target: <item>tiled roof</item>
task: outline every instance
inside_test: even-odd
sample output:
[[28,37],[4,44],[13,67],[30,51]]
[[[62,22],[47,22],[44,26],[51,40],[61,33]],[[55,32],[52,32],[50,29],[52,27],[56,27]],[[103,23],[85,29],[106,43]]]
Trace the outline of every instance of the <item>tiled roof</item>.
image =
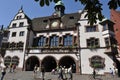
[[[32,27],[34,31],[39,31],[46,30],[46,27],[49,23],[50,25],[50,20],[53,19],[58,18],[60,17],[47,16],[45,17],[40,17],[32,19]],[[62,22],[64,27],[67,28],[74,27],[76,23],[78,23],[79,18],[80,20],[80,13],[73,13],[69,14],[66,14],[61,17],[60,18],[61,23]]]

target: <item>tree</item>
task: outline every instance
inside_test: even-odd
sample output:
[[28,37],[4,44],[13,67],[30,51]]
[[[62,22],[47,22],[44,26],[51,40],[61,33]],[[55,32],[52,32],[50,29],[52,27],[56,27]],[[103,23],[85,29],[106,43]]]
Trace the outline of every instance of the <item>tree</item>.
[[[75,2],[80,2],[83,6],[84,4],[84,10],[87,10],[87,15],[86,13],[85,17],[88,17],[88,24],[89,22],[91,26],[92,25],[98,21],[96,20],[98,20],[102,21],[104,18],[104,16],[101,11],[102,11],[102,5],[104,4],[100,3],[100,0],[75,0]],[[116,8],[120,7],[120,0],[109,0],[108,5],[110,10],[111,9],[118,9]],[[43,7],[45,5],[49,6],[50,4],[50,2],[55,2],[56,3],[60,0],[36,0],[34,1],[39,2],[40,6]]]

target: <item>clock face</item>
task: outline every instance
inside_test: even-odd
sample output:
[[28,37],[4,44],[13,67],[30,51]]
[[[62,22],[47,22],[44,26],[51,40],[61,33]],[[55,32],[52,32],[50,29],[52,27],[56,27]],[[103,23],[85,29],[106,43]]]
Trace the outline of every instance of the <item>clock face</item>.
[[57,27],[59,23],[56,21],[55,20],[52,24],[51,23],[52,27]]

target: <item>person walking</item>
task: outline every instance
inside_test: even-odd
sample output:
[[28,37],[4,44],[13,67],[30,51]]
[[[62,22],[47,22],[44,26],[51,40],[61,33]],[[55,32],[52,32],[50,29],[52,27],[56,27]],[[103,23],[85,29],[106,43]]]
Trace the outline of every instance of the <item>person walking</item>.
[[3,80],[4,77],[6,73],[6,66],[4,69],[3,67],[1,73],[2,71],[1,75],[2,73],[1,77],[1,80]]
[[58,79],[64,80],[63,79],[63,73],[62,66],[59,67],[58,75]]
[[33,69],[34,75],[33,73],[34,77],[35,78],[36,78],[37,70],[37,66],[38,68],[37,63],[34,67],[34,71]]
[[70,76],[70,78],[68,79],[73,80],[72,69],[72,64],[68,69],[68,73]]
[[12,66],[13,72],[15,72],[16,66],[16,64],[12,64],[14,65]]
[[110,69],[110,73],[113,78],[115,76],[115,72],[111,67]]
[[41,68],[42,80],[44,80],[45,72],[45,68],[43,64],[41,67]]
[[95,80],[96,76],[96,72],[94,67],[93,69],[93,77]]
[[14,64],[10,63],[9,68],[9,72],[12,73],[13,71],[13,65]]

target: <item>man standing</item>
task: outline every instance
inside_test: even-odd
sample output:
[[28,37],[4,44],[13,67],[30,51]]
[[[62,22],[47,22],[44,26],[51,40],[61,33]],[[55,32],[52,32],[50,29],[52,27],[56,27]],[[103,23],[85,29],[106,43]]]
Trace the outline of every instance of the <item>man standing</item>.
[[70,76],[70,80],[72,80],[73,77],[72,72],[72,64],[68,69],[68,73]]
[[95,80],[96,74],[95,68],[94,67],[93,72],[93,77]]
[[1,80],[3,80],[4,77],[6,73],[6,67],[4,68],[2,68],[2,73]]

